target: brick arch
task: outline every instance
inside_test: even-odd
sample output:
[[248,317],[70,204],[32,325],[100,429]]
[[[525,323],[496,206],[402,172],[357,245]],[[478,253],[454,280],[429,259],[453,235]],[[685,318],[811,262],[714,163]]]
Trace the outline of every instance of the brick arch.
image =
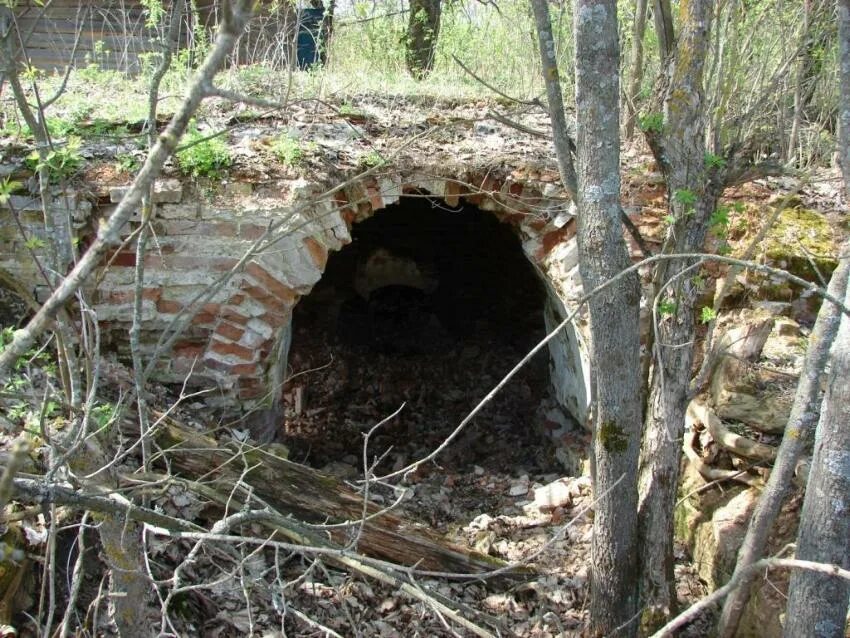
[[[158,206],[150,249],[145,258],[146,280],[142,303],[142,355],[151,358],[164,329],[217,278],[234,269],[250,245],[263,235],[271,223],[285,218],[292,231],[239,267],[233,276],[198,308],[192,306],[191,322],[167,355],[158,357],[154,377],[165,383],[182,384],[191,370],[190,387],[218,390],[205,396],[205,402],[237,413],[259,407],[273,421],[286,368],[293,306],[321,279],[329,254],[351,242],[350,227],[397,201],[406,194],[427,193],[453,207],[462,201],[494,214],[514,230],[525,254],[544,282],[548,295],[546,314],[548,327],[557,324],[580,295],[574,221],[563,193],[555,186],[556,174],[512,173],[510,168],[481,170],[441,167],[391,172],[353,180],[330,196],[320,196],[325,187],[304,180],[242,181],[224,185],[212,199],[192,192],[190,185],[163,179],[157,188]],[[135,252],[125,248],[112,253],[104,263],[97,290],[91,294],[106,343],[128,359],[127,333],[132,317]],[[588,365],[584,340],[587,319],[582,315],[550,346],[553,384],[559,402],[581,422],[586,418]],[[42,294],[37,274],[26,269],[31,262],[20,242],[0,237],[0,265],[38,299]],[[78,196],[74,219],[109,214],[108,204],[94,207]],[[36,217],[26,229],[33,237],[45,231]],[[135,229],[132,222],[123,235],[128,237]]]
[[[215,307],[206,307],[195,321],[204,321],[211,332],[202,359],[205,370],[215,376],[226,395],[246,407],[262,405],[268,409],[257,418],[256,428],[267,433],[280,419],[279,391],[286,376],[292,311],[299,299],[309,293],[324,271],[330,252],[342,249],[351,239],[351,226],[396,203],[407,194],[427,194],[453,207],[463,202],[491,212],[514,229],[525,254],[545,284],[548,300],[546,311],[547,328],[558,324],[581,291],[577,270],[574,221],[562,198],[544,197],[541,189],[508,179],[498,179],[491,174],[444,177],[420,173],[407,173],[368,178],[350,183],[332,197],[320,201],[305,212],[302,229],[286,239],[279,251],[250,260],[232,284],[233,294]],[[588,390],[586,350],[583,337],[584,319],[579,320],[550,345],[553,384],[559,403],[582,423],[587,415]],[[179,361],[180,353],[175,351],[174,361]]]

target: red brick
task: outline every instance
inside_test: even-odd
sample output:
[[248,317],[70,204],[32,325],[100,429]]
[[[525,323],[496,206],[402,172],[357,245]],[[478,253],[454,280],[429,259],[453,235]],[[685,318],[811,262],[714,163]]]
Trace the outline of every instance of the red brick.
[[446,187],[444,199],[449,206],[456,207],[459,203],[459,196],[463,194],[464,190],[460,184],[454,181],[446,180]]
[[134,252],[130,251],[118,251],[113,253],[106,259],[106,263],[112,266],[123,267],[135,267],[136,263],[136,257]]
[[249,376],[257,374],[259,369],[257,364],[249,363],[244,364],[238,364],[230,366],[229,372],[235,375],[244,376]]
[[175,314],[181,311],[184,307],[182,303],[173,300],[165,299],[158,299],[156,305],[157,311],[164,314]]
[[574,237],[576,233],[576,226],[574,220],[570,220],[561,228],[545,235],[542,239],[542,251],[543,255],[550,253],[556,246]]
[[268,312],[257,318],[274,328],[278,328],[288,324],[290,317],[290,313],[284,313]]
[[340,189],[333,194],[333,199],[337,206],[341,208],[348,204],[350,200],[347,194],[344,190]]
[[260,286],[253,285],[247,282],[243,282],[239,288],[244,291],[253,299],[263,305],[267,311],[280,313],[286,311],[289,307],[286,303],[281,301]]
[[194,325],[210,325],[216,320],[217,316],[209,313],[200,312],[193,316],[191,323]]
[[496,192],[500,190],[501,186],[500,182],[490,175],[486,175],[481,183],[480,190],[488,193],[491,192]]
[[254,350],[237,344],[229,343],[225,343],[220,341],[214,340],[210,349],[214,352],[224,355],[229,355],[237,357],[245,361],[252,361],[254,357]]
[[328,255],[328,250],[320,243],[311,237],[306,237],[302,240],[308,250],[315,265],[322,271],[324,271],[327,263]]
[[193,359],[202,355],[206,349],[206,344],[191,340],[177,341],[172,348],[172,351],[175,357],[181,357]]
[[239,237],[245,239],[254,240],[263,236],[267,231],[268,227],[254,224],[243,224],[240,225],[239,232]]
[[[240,314],[230,307],[224,307],[220,314],[221,318],[225,319],[230,322],[242,325],[246,324],[250,321],[250,317]],[[237,295],[241,298],[239,303],[245,299],[245,295]]]
[[262,286],[279,299],[291,305],[298,296],[293,290],[282,283],[257,263],[252,261],[247,265],[246,272],[258,282]]
[[226,322],[220,322],[215,330],[215,334],[223,337],[232,341],[237,341],[241,338],[245,331],[241,328],[238,328]]
[[267,391],[263,385],[242,386],[240,382],[240,386],[238,392],[238,397],[241,399],[253,399],[260,398],[266,395]]
[[379,189],[377,185],[367,185],[367,192],[372,209],[374,211],[384,208],[384,202]]

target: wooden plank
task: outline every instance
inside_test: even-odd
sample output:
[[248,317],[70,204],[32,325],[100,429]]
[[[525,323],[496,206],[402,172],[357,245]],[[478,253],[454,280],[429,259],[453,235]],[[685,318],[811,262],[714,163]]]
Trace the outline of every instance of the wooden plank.
[[[141,52],[157,50],[156,44],[148,38],[137,36],[120,37],[84,32],[79,42],[78,50],[89,51],[101,49],[105,52],[135,51]],[[57,33],[34,33],[28,41],[27,51],[40,48],[66,51],[70,53],[77,37],[73,34]]]

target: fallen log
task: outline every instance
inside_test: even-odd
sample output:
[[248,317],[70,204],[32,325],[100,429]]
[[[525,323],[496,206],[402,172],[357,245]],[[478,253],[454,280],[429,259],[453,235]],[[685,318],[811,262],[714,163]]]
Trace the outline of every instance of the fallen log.
[[212,438],[179,423],[172,418],[157,414],[160,424],[154,437],[161,450],[160,458],[177,474],[205,485],[223,495],[240,494],[244,498],[249,492],[282,514],[292,516],[303,523],[328,526],[320,530],[336,545],[347,548],[356,537],[356,550],[368,556],[427,571],[479,574],[504,567],[505,562],[450,542],[428,528],[390,512],[383,512],[379,506],[370,502],[364,506],[363,496],[333,477],[247,444],[220,444]]

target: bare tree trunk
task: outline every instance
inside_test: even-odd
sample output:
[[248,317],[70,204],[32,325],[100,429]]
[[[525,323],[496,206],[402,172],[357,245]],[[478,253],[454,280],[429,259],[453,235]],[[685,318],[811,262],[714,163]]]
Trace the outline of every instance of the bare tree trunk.
[[441,8],[441,0],[410,0],[407,40],[406,45],[406,62],[408,70],[415,79],[420,80],[427,76],[433,66],[440,28]]
[[[832,349],[832,369],[816,432],[813,459],[802,511],[795,558],[834,564],[846,569],[850,566],[850,319],[843,315],[838,334]],[[818,638],[844,637],[850,593],[850,583],[835,576],[807,571],[796,571],[791,577],[784,635],[788,637],[811,636]],[[850,297],[845,294],[845,303],[850,302]]]
[[[814,426],[820,392],[820,382],[828,359],[829,351],[838,330],[841,312],[834,304],[824,301],[811,334],[805,360],[796,391],[791,413],[770,477],[753,514],[743,542],[738,554],[738,558],[732,578],[762,557],[773,524],[789,492],[795,468]],[[724,603],[718,633],[721,638],[730,638],[734,635],[749,597],[750,586],[742,586],[731,593]],[[833,274],[829,287],[829,293],[838,298],[845,298],[850,270],[850,256],[846,256]],[[845,244],[842,251],[850,250],[850,244]]]
[[[676,602],[673,581],[673,516],[678,484],[686,410],[689,397],[693,358],[695,286],[687,272],[688,262],[677,260],[660,264],[655,275],[656,290],[662,291],[676,310],[659,321],[639,476],[641,552],[642,602],[647,605],[646,623],[651,625],[674,610]],[[681,5],[681,31],[664,100],[664,123],[660,131],[650,132],[648,140],[667,180],[668,206],[674,220],[665,247],[665,251],[698,252],[702,250],[710,217],[714,210],[722,188],[716,171],[708,170],[705,165],[705,138],[706,116],[703,92],[703,73],[708,49],[713,3],[706,0],[695,0]]]
[[838,162],[844,177],[846,200],[850,203],[850,0],[838,0],[839,65],[840,69],[839,116],[839,127]]
[[553,133],[553,138],[561,181],[571,196],[575,201],[577,186],[573,155],[574,148],[568,134],[554,40],[547,0],[531,0],[541,56],[543,75],[547,93],[548,107]]
[[665,62],[673,52],[675,45],[675,37],[670,0],[653,0],[653,13],[654,23],[659,45],[659,54],[663,68]]
[[[640,443],[641,417],[639,335],[639,283],[635,274],[623,278],[589,302],[591,334],[591,360],[597,388],[593,434],[593,451],[595,463],[594,490],[598,496],[620,481],[616,488],[595,506],[591,572],[591,634],[609,635],[623,625],[627,625],[619,635],[636,635],[637,623],[633,622],[637,609],[637,495],[635,482]],[[631,265],[620,221],[618,36],[616,0],[579,0],[575,17],[578,210],[579,263],[584,289],[593,289]]]
[[626,101],[625,139],[631,140],[633,136],[637,110],[636,105],[644,75],[644,63],[643,40],[646,26],[647,8],[647,0],[636,0],[635,16],[632,35],[631,66],[631,76]]
[[[799,133],[803,116],[803,84],[806,79],[806,71],[807,65],[805,59],[798,60],[795,80],[794,95],[794,109],[791,130],[789,137],[788,147],[786,153],[786,161],[790,161],[797,156],[797,148],[799,137]],[[803,32],[802,36],[804,40],[808,40],[809,36],[811,16],[811,0],[804,0],[803,5]]]

